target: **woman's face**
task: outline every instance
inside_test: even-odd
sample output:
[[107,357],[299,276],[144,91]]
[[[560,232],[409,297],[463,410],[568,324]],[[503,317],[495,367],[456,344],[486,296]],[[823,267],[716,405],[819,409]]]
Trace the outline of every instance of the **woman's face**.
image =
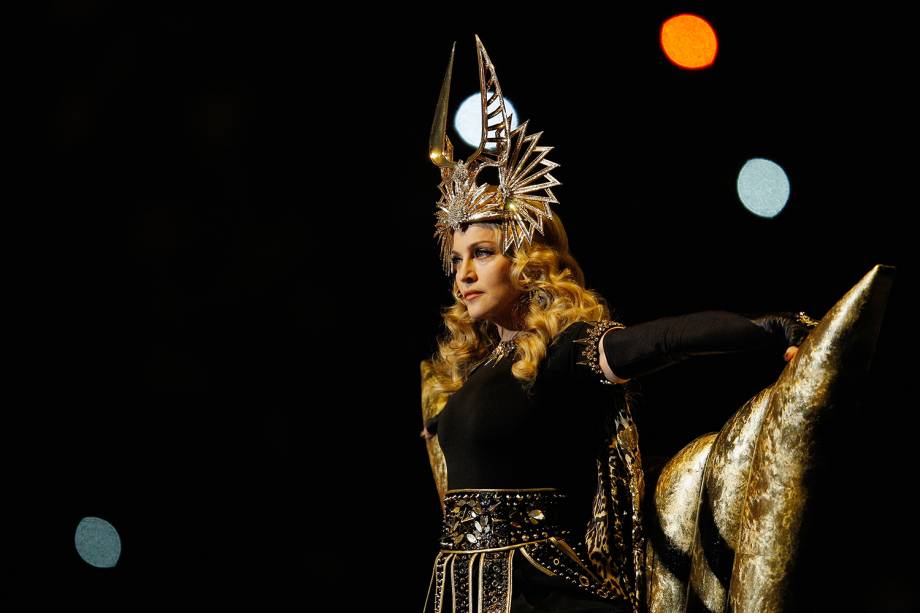
[[455,273],[455,281],[458,289],[464,296],[463,300],[472,319],[477,320],[484,319],[498,324],[506,328],[513,328],[512,313],[514,304],[523,293],[512,286],[510,275],[512,261],[500,251],[500,227],[490,224],[472,224],[465,230],[454,231],[451,259]]

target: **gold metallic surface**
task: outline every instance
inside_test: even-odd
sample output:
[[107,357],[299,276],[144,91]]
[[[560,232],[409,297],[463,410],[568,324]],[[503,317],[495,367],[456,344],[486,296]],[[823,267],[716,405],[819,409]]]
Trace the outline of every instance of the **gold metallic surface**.
[[[427,451],[442,509],[442,513],[446,511],[444,499],[447,492],[448,484],[446,461],[438,441],[438,437],[434,436],[426,441]],[[422,405],[423,423],[427,422],[439,414],[446,404],[446,398],[439,401],[432,401]],[[421,377],[423,389],[428,376],[432,376],[430,366],[426,361],[421,363]]]
[[[704,467],[716,434],[712,433],[700,437],[689,444],[670,460],[661,471],[654,494],[657,517],[649,519],[658,522],[669,547],[688,557],[694,540],[699,496]],[[665,563],[650,539],[647,546],[648,608],[651,613],[684,610],[688,577],[675,576]]]
[[710,508],[721,537],[733,546],[736,542],[740,519],[740,509],[747,486],[751,464],[758,438],[771,398],[770,388],[766,388],[758,393],[750,400],[729,420],[716,437],[704,474],[704,484],[711,502]]
[[442,168],[449,167],[452,163],[452,146],[446,134],[447,119],[449,104],[449,94],[455,53],[456,43],[453,44],[450,59],[442,85],[429,139],[429,157],[435,165]]
[[771,388],[766,388],[753,397],[729,420],[716,437],[704,471],[702,486],[706,496],[701,496],[698,520],[707,522],[715,528],[714,542],[703,543],[700,531],[696,531],[691,558],[690,588],[711,612],[724,610],[727,582],[722,583],[709,565],[714,555],[729,563],[736,545],[742,505],[747,487],[754,450],[771,399]]
[[[674,575],[663,565],[661,554],[650,543],[647,558],[649,611],[686,611],[691,598],[711,611],[755,612],[784,610],[790,571],[798,549],[798,534],[808,499],[805,479],[819,442],[815,440],[816,426],[833,406],[842,404],[868,373],[895,271],[891,266],[876,265],[818,322],[801,312],[800,321],[813,329],[775,383],[758,393],[737,412],[714,439],[702,437],[685,448],[665,467],[656,486],[655,499],[659,522],[669,546],[683,553],[692,534],[689,584]],[[704,450],[707,440],[713,441],[707,456]]]
[[732,574],[728,606],[734,611],[778,611],[784,608],[784,594],[790,569],[798,548],[798,533],[808,496],[804,479],[813,456],[815,427],[826,411],[845,400],[855,381],[865,378],[870,367],[887,300],[894,277],[894,267],[877,265],[840,299],[803,342],[772,388],[770,404],[755,450],[748,488],[742,510],[740,532]]

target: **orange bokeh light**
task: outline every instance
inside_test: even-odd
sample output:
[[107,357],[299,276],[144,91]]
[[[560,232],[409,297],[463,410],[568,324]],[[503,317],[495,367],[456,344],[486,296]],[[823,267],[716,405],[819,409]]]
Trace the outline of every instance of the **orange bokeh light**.
[[670,18],[663,23],[661,30],[660,38],[662,47],[668,59],[679,67],[691,69],[700,69],[712,65],[716,55],[718,45],[716,35],[711,25],[701,17],[690,14],[681,14]]

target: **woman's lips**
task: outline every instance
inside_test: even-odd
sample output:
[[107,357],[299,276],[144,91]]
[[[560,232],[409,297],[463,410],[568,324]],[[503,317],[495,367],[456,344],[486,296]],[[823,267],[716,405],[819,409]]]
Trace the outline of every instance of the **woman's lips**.
[[475,292],[477,293],[473,293],[469,294],[465,297],[468,301],[476,298],[481,295],[482,295],[482,292]]

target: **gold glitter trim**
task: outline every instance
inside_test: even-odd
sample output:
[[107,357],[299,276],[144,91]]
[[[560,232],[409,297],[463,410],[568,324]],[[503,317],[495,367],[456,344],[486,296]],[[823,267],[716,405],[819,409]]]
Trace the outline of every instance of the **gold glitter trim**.
[[603,384],[614,384],[607,379],[599,362],[600,356],[598,347],[600,340],[607,331],[611,329],[616,329],[625,328],[625,324],[610,320],[598,320],[600,321],[588,322],[589,326],[587,330],[587,337],[575,340],[574,342],[583,345],[580,352],[581,359],[575,363],[586,366],[595,374],[601,376]]

